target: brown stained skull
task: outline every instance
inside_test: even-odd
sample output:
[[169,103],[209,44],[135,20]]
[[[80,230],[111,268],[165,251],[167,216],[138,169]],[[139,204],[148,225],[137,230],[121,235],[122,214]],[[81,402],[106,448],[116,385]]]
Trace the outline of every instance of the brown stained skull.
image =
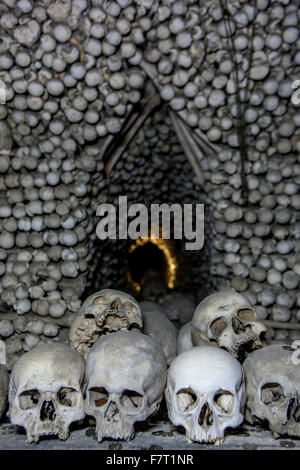
[[282,435],[287,435],[300,438],[300,372],[298,360],[298,354],[294,348],[288,345],[278,344],[273,344],[254,352],[248,357],[243,365],[245,373],[247,393],[246,419],[251,424],[258,422],[267,424],[270,429],[276,438]]
[[118,290],[104,289],[93,294],[85,300],[77,317],[74,321],[70,329],[69,337],[72,345],[85,359],[89,351],[92,346],[100,337],[112,332],[141,330],[143,326],[142,315],[139,305],[131,295]]
[[71,423],[84,419],[83,398],[81,388],[83,383],[85,363],[82,357],[68,346],[61,343],[40,343],[37,347],[22,355],[14,366],[10,377],[9,388],[9,415],[11,423],[25,428],[28,442],[38,442],[41,436],[57,436],[62,440],[67,440]]
[[266,331],[266,327],[259,319],[249,300],[243,295],[237,292],[233,289],[226,289],[207,297],[199,304],[194,313],[191,328],[191,336],[193,345],[198,346],[208,344],[221,347],[229,352],[241,361],[251,352],[262,347],[261,335]]
[[166,360],[162,349],[158,343],[148,336],[141,333],[124,331],[107,335],[96,342],[89,352],[86,364],[86,378],[87,386],[86,390],[85,409],[86,413],[96,419],[96,434],[99,441],[106,438],[129,440],[134,436],[134,424],[145,420],[157,411],[162,400],[166,382]]

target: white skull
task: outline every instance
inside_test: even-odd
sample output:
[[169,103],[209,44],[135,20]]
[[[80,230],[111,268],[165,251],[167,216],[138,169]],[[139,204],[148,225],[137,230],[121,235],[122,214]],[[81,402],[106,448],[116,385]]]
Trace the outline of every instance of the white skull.
[[165,393],[169,416],[174,425],[185,427],[186,435],[190,440],[198,442],[219,443],[224,437],[225,428],[239,426],[243,420],[243,412],[246,398],[242,367],[234,357],[224,350],[209,346],[201,346],[185,351],[175,358],[170,367],[168,373],[167,387]]
[[94,343],[100,337],[109,333],[125,330],[141,330],[143,326],[142,315],[139,305],[135,299],[130,295],[118,290],[108,289],[104,289],[93,294],[88,297],[83,304],[77,317],[74,321],[70,329],[69,338],[74,348],[86,359],[89,350]]
[[256,421],[267,422],[270,428],[276,436],[285,434],[300,437],[300,376],[299,361],[297,356],[295,362],[295,351],[291,346],[279,344],[274,344],[254,352],[245,360],[244,367],[248,399],[247,402],[246,419],[252,424]]
[[7,396],[8,386],[8,374],[5,367],[2,365],[0,365],[0,419],[2,415],[5,408]]
[[260,348],[262,344],[260,337],[262,333],[266,331],[266,327],[258,318],[256,313],[247,297],[237,292],[233,289],[225,289],[225,290],[215,293],[205,298],[197,307],[194,313],[191,330],[193,346],[209,344],[224,348],[229,352],[240,360],[243,360],[248,353]]
[[84,418],[83,398],[81,388],[84,375],[84,360],[80,355],[65,344],[52,343],[50,344],[41,344],[23,355],[14,366],[11,375],[9,386],[9,412],[11,423],[25,428],[28,442],[37,442],[40,436],[47,435],[55,435],[64,440],[68,437],[70,423]]
[[150,336],[156,341],[160,344],[165,355],[167,361],[167,365],[169,365],[176,355],[177,349],[177,329],[173,324],[168,318],[162,309],[158,304],[156,308],[155,302],[145,302],[146,304],[153,304],[151,308],[149,305],[147,305],[144,309],[143,302],[141,302],[141,306],[143,315],[144,326],[143,331],[146,335]]
[[96,431],[99,442],[105,437],[109,438],[129,440],[134,437],[134,422],[143,421],[158,410],[162,399],[166,381],[166,361],[162,349],[152,338],[137,332],[119,332],[107,335],[98,340],[91,349],[88,355],[86,369],[86,379],[87,385],[85,405],[85,412],[96,419]]

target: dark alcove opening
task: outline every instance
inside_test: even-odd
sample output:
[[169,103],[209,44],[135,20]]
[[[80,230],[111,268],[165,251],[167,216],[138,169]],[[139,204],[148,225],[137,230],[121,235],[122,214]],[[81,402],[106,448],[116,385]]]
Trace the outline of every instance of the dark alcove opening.
[[143,284],[147,278],[152,277],[160,277],[165,280],[165,273],[166,269],[164,256],[161,250],[157,246],[150,242],[148,242],[142,246],[137,247],[133,252],[129,254],[128,259],[128,270],[131,277],[134,282],[139,284]]

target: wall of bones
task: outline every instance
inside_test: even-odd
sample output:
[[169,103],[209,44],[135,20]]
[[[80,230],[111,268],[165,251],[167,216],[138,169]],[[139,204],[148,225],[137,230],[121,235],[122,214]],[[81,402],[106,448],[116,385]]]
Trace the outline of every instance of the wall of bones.
[[[10,372],[19,359],[30,369],[37,345],[46,355],[61,355],[69,342],[86,359],[93,344],[101,336],[127,329],[155,336],[151,328],[153,323],[170,333],[170,344],[162,344],[169,365],[176,352],[209,343],[223,347],[236,359],[227,356],[234,384],[242,387],[237,397],[219,395],[213,399],[226,415],[237,405],[233,427],[240,424],[245,397],[239,364],[250,351],[261,347],[262,332],[278,355],[293,354],[278,343],[291,344],[300,337],[299,255],[300,241],[300,164],[299,160],[300,106],[296,80],[300,80],[300,13],[298,0],[187,0],[2,0],[0,7],[0,360]],[[205,246],[198,252],[186,252],[182,243],[174,244],[164,263],[177,266],[174,289],[157,278],[145,277],[138,293],[128,281],[128,264],[132,240],[98,240],[96,208],[105,201],[116,204],[120,195],[127,195],[129,203],[205,203]],[[67,438],[69,422],[84,417],[80,392],[84,365],[73,350],[78,372],[77,382],[61,385],[54,405],[79,408],[62,429],[53,428],[61,438]],[[227,319],[203,315],[197,305],[211,293],[229,287]],[[151,377],[157,388],[149,390],[148,410],[141,405],[141,393],[120,399],[129,413],[141,406],[143,420],[159,406],[165,384]],[[183,375],[180,359],[170,368],[166,396],[170,419],[177,424],[181,424],[174,400],[176,377]],[[193,428],[185,429],[191,440],[221,440],[227,420],[209,435]],[[140,295],[141,307],[133,300],[106,293],[98,303],[91,295],[102,289],[118,289]],[[183,414],[195,403],[197,393],[182,385],[179,408]],[[133,421],[125,416],[111,436],[130,438],[133,434]],[[19,412],[10,412],[15,422],[41,397],[24,394]],[[107,391],[94,384],[91,401],[100,409],[108,402]],[[11,381],[10,406],[22,381],[16,370]],[[49,431],[26,424],[29,441]],[[288,397],[281,389],[263,389],[267,405],[274,395]],[[247,408],[248,418],[261,416],[254,398]],[[206,427],[217,421],[209,407],[202,414]],[[254,362],[273,357],[262,349],[252,355]],[[146,347],[151,362],[160,353],[150,341]],[[99,417],[96,425],[99,438],[108,432]],[[145,339],[138,338],[132,357],[137,357]],[[297,424],[297,406],[289,402],[290,413]],[[51,403],[43,410],[48,418],[54,414]],[[224,354],[220,349],[199,351],[203,354]],[[269,426],[279,435],[284,430],[276,423]],[[94,376],[92,358],[87,368],[88,377]],[[267,331],[261,320],[277,322]],[[7,378],[4,371],[0,378],[4,391]],[[298,435],[295,423],[287,433]],[[120,340],[127,350],[126,333]],[[104,354],[101,344],[94,354]],[[180,326],[178,345],[174,339]],[[249,375],[254,366],[249,358]],[[183,361],[194,360],[188,353]],[[145,314],[154,315],[155,323]],[[110,407],[111,417],[117,411]]]

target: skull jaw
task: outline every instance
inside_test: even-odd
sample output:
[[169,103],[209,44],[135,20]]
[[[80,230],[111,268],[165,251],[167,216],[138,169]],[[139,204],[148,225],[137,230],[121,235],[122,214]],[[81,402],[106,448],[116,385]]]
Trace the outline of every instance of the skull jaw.
[[161,400],[159,399],[150,405],[140,410],[138,414],[121,416],[115,421],[109,421],[101,414],[96,415],[92,410],[86,408],[86,412],[92,416],[96,419],[96,433],[98,441],[101,442],[105,438],[110,438],[116,440],[122,440],[129,441],[134,438],[135,434],[134,424],[137,422],[142,422],[157,412],[159,408]]
[[270,423],[269,426],[271,430],[273,433],[273,435],[276,439],[282,436],[287,435],[291,437],[300,437],[300,423],[291,422],[287,422],[282,424],[283,423]]
[[266,422],[273,434],[274,438],[278,438],[285,435],[292,437],[300,437],[300,422],[296,422],[292,417],[289,420],[287,417],[287,410],[279,410],[278,413],[271,413],[270,410],[262,410],[260,411],[254,407],[254,411],[250,408],[247,407],[246,412],[246,419],[250,424],[254,424],[256,422],[261,423]]
[[35,434],[30,434],[26,431],[27,438],[27,442],[30,443],[37,443],[42,436],[56,436],[61,440],[67,440],[69,436],[69,431],[68,429],[54,430],[53,428],[53,431],[49,431],[47,432],[43,431],[39,431]]
[[198,410],[197,413],[191,415],[187,417],[177,416],[171,412],[170,418],[173,424],[177,426],[182,426],[185,430],[186,437],[189,442],[194,442],[212,444],[218,444],[224,440],[224,432],[227,425],[219,426],[216,420],[211,426],[200,426],[198,422]]
[[187,429],[186,427],[186,437],[193,442],[212,444],[218,443],[222,440],[224,439],[224,430],[221,434],[220,431],[215,429],[207,430],[202,429],[199,425],[194,425],[196,426],[191,429]]
[[217,415],[214,412],[214,421],[212,425],[208,426],[200,426],[196,414],[196,419],[193,419],[189,426],[184,425],[186,432],[186,436],[194,442],[213,444],[218,445],[224,442],[225,438],[225,430],[228,428],[234,428],[239,426],[243,422],[244,418],[242,413],[236,411],[233,417],[229,418]]
[[44,423],[26,420],[28,423],[24,422],[22,425],[26,431],[27,443],[37,443],[42,436],[57,436],[61,440],[66,440],[69,435],[69,425],[60,421],[51,423]]
[[135,435],[134,426],[134,422],[129,420],[123,419],[117,422],[109,422],[101,417],[102,419],[96,418],[96,433],[98,442],[101,442],[104,438],[108,438],[116,440],[120,440],[129,441],[133,439]]
[[12,411],[10,413],[10,422],[15,425],[23,427],[25,429],[26,433],[27,442],[32,443],[37,443],[42,436],[57,436],[61,440],[67,440],[69,436],[69,428],[70,424],[84,418],[84,414],[83,409],[81,412],[73,413],[73,416],[68,416],[68,419],[59,414],[54,421],[45,420],[44,422],[40,420],[40,410],[37,411],[31,414]]

